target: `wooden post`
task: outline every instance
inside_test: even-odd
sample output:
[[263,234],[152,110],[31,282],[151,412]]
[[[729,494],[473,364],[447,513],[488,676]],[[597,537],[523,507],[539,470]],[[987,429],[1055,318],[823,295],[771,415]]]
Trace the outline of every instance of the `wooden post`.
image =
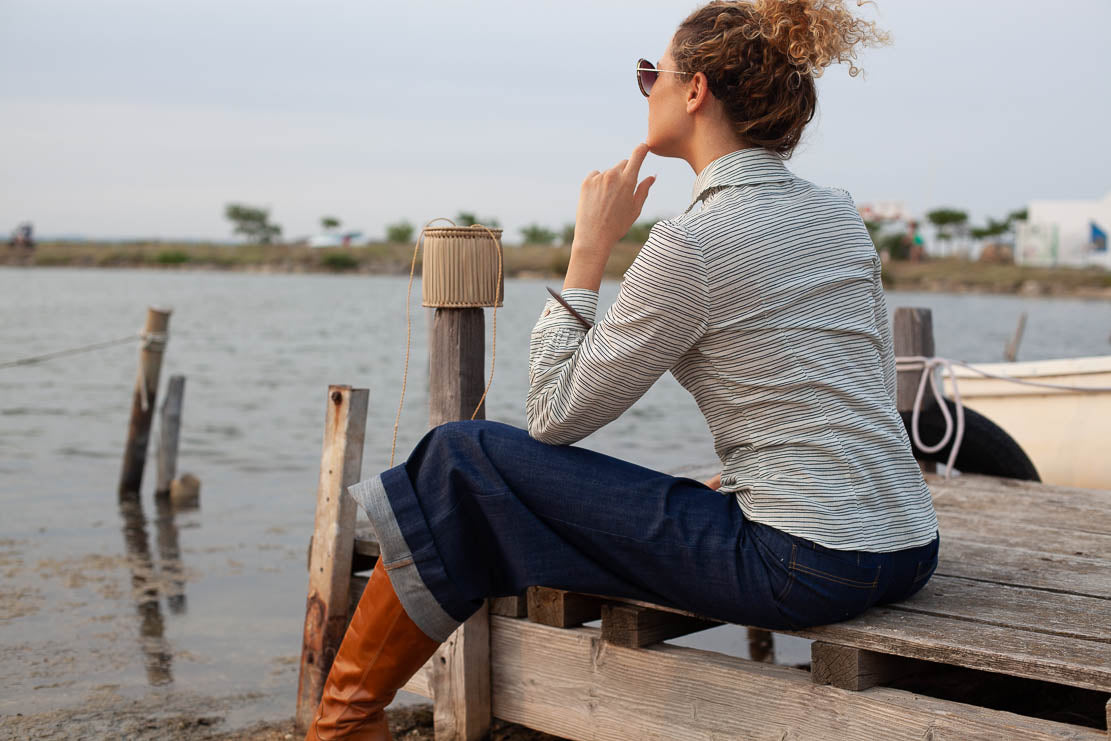
[[1017,353],[1022,339],[1027,318],[1027,314],[1024,310],[1020,315],[1013,337],[1007,344],[1004,351],[1004,357],[1007,362],[1015,362],[1017,358]]
[[303,730],[309,726],[321,698],[325,681],[346,629],[356,513],[356,503],[346,491],[347,486],[357,483],[360,478],[368,401],[368,390],[332,385],[328,391],[324,436],[313,534],[311,544],[309,579],[299,679],[296,721]]
[[[491,682],[489,648],[489,599],[483,606],[457,629],[431,658],[435,738],[439,741],[474,741],[487,735],[491,725]],[[484,390],[484,313],[482,308],[437,308],[433,316],[429,340],[430,386],[430,426],[435,427],[446,422],[470,418]],[[485,404],[474,417],[484,420]]]
[[[926,308],[908,308],[902,307],[895,310],[893,335],[894,353],[897,357],[912,356],[920,356],[931,357],[935,355],[934,339],[931,310]],[[912,410],[917,389],[921,376],[921,370],[900,371],[897,375],[897,407],[900,412]],[[921,405],[921,411],[925,412],[935,404],[932,393],[925,389]],[[936,472],[936,462],[919,460],[919,464],[924,472]]]
[[169,494],[172,481],[176,475],[176,466],[185,379],[183,375],[170,376],[166,398],[161,408],[160,425],[160,442],[158,454],[158,472],[155,494]]
[[138,498],[147,449],[151,420],[153,415],[164,348],[167,338],[168,324],[171,310],[149,306],[143,331],[138,374],[136,381],[119,485],[120,498]]

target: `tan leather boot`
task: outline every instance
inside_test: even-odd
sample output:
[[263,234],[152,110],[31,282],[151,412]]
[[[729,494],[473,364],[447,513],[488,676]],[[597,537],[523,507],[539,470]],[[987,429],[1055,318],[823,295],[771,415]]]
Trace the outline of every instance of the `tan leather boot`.
[[396,693],[424,664],[441,644],[430,638],[413,623],[401,605],[379,558],[359,602],[330,669],[315,716],[305,741],[394,741],[387,725],[384,710]]

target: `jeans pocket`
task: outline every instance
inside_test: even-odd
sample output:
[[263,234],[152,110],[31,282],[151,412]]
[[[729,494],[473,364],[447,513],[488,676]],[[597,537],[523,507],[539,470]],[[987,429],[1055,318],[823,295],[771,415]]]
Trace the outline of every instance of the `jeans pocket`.
[[774,603],[784,620],[795,630],[847,620],[860,614],[875,602],[882,566],[871,562],[861,563],[856,551],[837,551],[817,546],[810,541],[777,531],[763,532],[771,543],[758,536],[756,540],[776,557],[769,571]]

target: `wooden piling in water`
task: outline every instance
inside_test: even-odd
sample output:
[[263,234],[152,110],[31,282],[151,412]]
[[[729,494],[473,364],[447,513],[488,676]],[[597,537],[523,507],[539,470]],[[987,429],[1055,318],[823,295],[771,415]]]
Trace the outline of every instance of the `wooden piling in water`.
[[135,498],[139,493],[148,445],[151,420],[153,415],[163,354],[168,335],[168,326],[171,309],[165,308],[149,307],[143,331],[138,372],[134,391],[118,491],[121,498]]
[[183,375],[170,376],[166,398],[161,408],[160,419],[160,442],[158,454],[158,472],[155,492],[158,494],[168,494],[173,480],[176,475],[176,467],[185,380]]
[[[488,734],[492,722],[491,699],[489,599],[452,634],[431,659],[435,734],[437,741],[474,741]],[[435,308],[429,339],[430,387],[430,425],[434,427],[450,421],[470,419],[483,393],[484,337],[484,312],[482,308]],[[485,419],[485,403],[474,418]]]
[[328,391],[325,425],[313,536],[311,542],[309,580],[297,698],[296,722],[303,730],[309,726],[322,696],[322,690],[346,629],[356,513],[356,503],[345,489],[360,479],[368,402],[368,390],[332,384]]
[[[896,357],[917,356],[934,357],[935,349],[931,309],[902,307],[896,309],[894,317],[893,334],[894,353]],[[897,372],[897,409],[901,412],[908,412],[912,410],[921,376],[921,369]],[[921,412],[925,412],[937,404],[928,388],[922,393]],[[936,463],[932,461],[919,460],[919,465],[924,472],[931,473],[936,471]]]

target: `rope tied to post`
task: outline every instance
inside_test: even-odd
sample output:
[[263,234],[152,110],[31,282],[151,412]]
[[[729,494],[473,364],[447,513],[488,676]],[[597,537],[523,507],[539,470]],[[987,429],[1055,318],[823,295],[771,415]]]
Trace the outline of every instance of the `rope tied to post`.
[[[985,371],[966,362],[937,356],[900,356],[895,358],[897,372],[922,370],[912,408],[911,423],[911,437],[916,447],[926,453],[934,453],[943,449],[952,438],[953,445],[946,463],[945,478],[949,480],[964,434],[964,409],[958,386],[958,377],[952,366],[959,365],[985,377],[1001,380],[1016,384],[1062,391],[1097,392],[1111,392],[1111,386],[1080,386],[1033,381]],[[919,423],[922,400],[927,382],[945,422],[945,431],[940,441],[931,446],[925,445],[920,438]],[[948,373],[952,384],[956,419],[955,423],[939,390],[934,371],[939,368]]]
[[[148,350],[159,353],[163,352],[168,342],[168,333],[156,332],[150,332],[140,329],[137,334],[141,342],[141,351]],[[139,367],[138,384],[140,392],[141,409],[145,413],[149,408],[149,402],[145,372],[145,364],[140,360]]]

